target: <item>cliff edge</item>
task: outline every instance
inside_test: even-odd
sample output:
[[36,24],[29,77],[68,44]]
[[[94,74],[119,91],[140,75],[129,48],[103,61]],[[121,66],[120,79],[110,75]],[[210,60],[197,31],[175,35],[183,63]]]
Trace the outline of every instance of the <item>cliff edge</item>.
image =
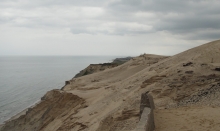
[[130,60],[131,59],[133,58],[131,57],[127,57],[123,58],[117,58],[113,60],[114,61],[110,63],[96,64],[90,64],[89,66],[82,70],[73,77],[75,78],[91,74],[101,71],[105,71],[103,70],[113,68],[122,64]]
[[55,90],[48,92],[39,104],[32,108],[24,115],[14,120],[6,122],[1,131],[29,130],[50,131],[135,131],[139,121],[141,94],[148,92],[153,98],[155,106],[154,112],[155,126],[155,131],[165,131],[176,130],[180,131],[193,130],[207,131],[208,130],[220,130],[219,123],[220,112],[218,112],[220,108],[220,40],[211,42],[170,57],[149,54],[145,54],[134,58],[123,64],[110,69],[101,71],[69,80],[65,87],[61,90]]

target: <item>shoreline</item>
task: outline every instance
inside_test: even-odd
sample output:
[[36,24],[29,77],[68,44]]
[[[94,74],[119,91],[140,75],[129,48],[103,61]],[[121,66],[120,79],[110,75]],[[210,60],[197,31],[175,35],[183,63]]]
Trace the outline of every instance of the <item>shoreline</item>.
[[[0,129],[8,122],[12,121],[18,118],[23,115],[26,115],[26,112],[31,108],[33,108],[42,101],[41,99],[43,96],[41,98],[32,104],[29,104],[31,105],[26,107],[26,108],[19,112],[9,118],[8,118],[4,121],[2,122],[4,123],[0,123]],[[107,63],[92,64],[88,65],[88,67],[92,65],[94,66],[99,65],[100,65],[116,64],[117,63],[119,65],[124,63],[128,61],[134,57],[126,57],[124,58],[115,58],[111,61]],[[58,89],[61,90],[67,85],[66,82],[68,81],[65,81],[64,85],[60,88]],[[87,69],[87,67],[83,69],[79,71],[80,72],[74,75],[76,75],[80,73],[82,71],[86,69]],[[97,72],[95,71],[90,74]]]
[[23,115],[25,115],[27,111],[31,108],[32,108],[41,102],[41,100],[38,100],[32,104],[21,111],[17,113],[11,117],[7,119],[2,123],[0,123],[0,130],[2,126],[6,123],[13,120],[18,118]]
[[[220,130],[219,124],[220,94],[220,65],[220,40],[219,41],[208,43],[203,45],[183,52],[173,56],[164,56],[148,54],[141,55],[132,59],[126,63],[120,66],[111,69],[106,67],[105,71],[100,70],[103,65],[90,65],[91,68],[86,69],[83,77],[70,79],[70,81],[66,81],[66,85],[63,90],[53,90],[48,92],[41,100],[39,104],[27,109],[26,114],[19,117],[19,114],[6,123],[1,127],[0,131],[32,131],[36,130],[41,131],[67,131],[71,130],[76,131],[84,130],[95,131],[120,131],[143,130],[154,131],[177,131],[196,130],[203,131],[212,130],[216,131]],[[93,74],[85,76],[91,72]]]
[[[20,117],[20,116],[25,115],[29,108],[32,108],[41,102],[41,98],[35,102],[32,104],[31,104],[21,111],[20,111],[14,115],[9,118],[8,118],[4,121],[1,123],[0,124],[0,128],[6,123]],[[118,58],[117,57],[115,58],[109,62],[108,63],[115,63],[120,62],[118,63],[123,62],[130,59],[129,58],[131,59],[133,57]],[[66,86],[65,82],[64,85],[60,88],[59,89],[61,90]],[[75,74],[76,75],[80,73],[80,72],[81,71],[85,70],[87,67],[81,70],[80,71],[79,69],[79,73]],[[91,64],[87,66],[94,65],[101,65],[99,64],[93,64],[89,63]],[[102,63],[102,64],[106,64],[107,63]],[[41,97],[43,97],[42,95]]]

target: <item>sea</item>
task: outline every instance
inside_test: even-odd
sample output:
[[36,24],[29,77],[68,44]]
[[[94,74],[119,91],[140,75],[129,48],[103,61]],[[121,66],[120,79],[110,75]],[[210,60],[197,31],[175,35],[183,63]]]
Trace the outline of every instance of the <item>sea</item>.
[[85,68],[90,64],[94,64],[110,62],[115,58],[120,56],[0,56],[0,124],[27,108],[31,106],[40,101],[41,97],[48,91],[54,89],[61,89],[64,85],[66,80],[70,80],[81,70]]

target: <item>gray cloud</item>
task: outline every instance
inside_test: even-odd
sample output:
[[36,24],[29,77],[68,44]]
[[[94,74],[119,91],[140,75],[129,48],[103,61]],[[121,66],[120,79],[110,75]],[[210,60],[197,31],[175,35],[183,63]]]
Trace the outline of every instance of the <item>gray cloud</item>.
[[[207,1],[205,0],[194,0],[196,1],[188,0],[181,1],[175,0],[155,0],[151,1],[135,0],[108,0],[110,1],[92,0],[88,1],[84,0],[79,1],[75,0],[67,0],[63,1],[57,0],[41,0],[29,2],[30,1],[8,0],[1,0],[1,8],[0,19],[1,23],[11,23],[16,26],[39,27],[45,27],[66,28],[70,28],[71,32],[75,34],[85,33],[92,34],[111,34],[115,35],[138,34],[145,34],[160,31],[167,31],[173,34],[178,34],[183,35],[194,34],[199,30],[212,29],[216,31],[220,29],[219,19],[220,21],[220,10],[218,6],[220,2],[216,0]],[[148,28],[140,28],[142,27],[150,27]],[[150,15],[152,16],[145,16]]]
[[165,30],[170,31],[176,33],[185,33],[199,30],[208,29],[219,29],[220,27],[220,25],[218,21],[220,20],[220,17],[212,16],[206,16],[189,15],[187,16],[183,16],[171,18],[164,18],[163,21],[158,22],[156,26],[155,26],[157,30]]
[[212,40],[216,40],[220,38],[220,30],[206,29],[202,30],[197,31],[195,34],[192,34],[192,33],[185,36],[183,36],[183,38],[185,37],[185,39],[198,40],[204,39],[207,40],[211,41]]
[[[5,37],[0,38],[0,47],[3,50],[4,43],[14,45],[12,44],[17,42],[24,43],[30,43],[31,39],[35,41],[35,46],[37,47],[37,42],[47,44],[48,41],[58,44],[61,43],[73,43],[78,46],[77,43],[81,43],[92,42],[95,44],[100,45],[104,43],[115,44],[114,49],[117,42],[122,44],[129,43],[133,49],[135,44],[141,47],[138,47],[137,51],[141,51],[145,49],[141,48],[146,45],[155,49],[150,49],[147,51],[155,51],[158,48],[163,49],[168,47],[163,44],[175,46],[175,50],[179,51],[185,47],[191,47],[185,43],[196,42],[198,46],[198,41],[204,42],[216,39],[219,39],[220,29],[220,7],[219,9],[220,1],[216,0],[185,0],[181,1],[177,0],[108,0],[106,1],[100,0],[36,0],[0,0],[0,35]],[[86,41],[89,35],[91,40]],[[78,42],[74,43],[76,38]],[[52,40],[56,38],[56,42]]]
[[[219,19],[220,21],[220,8],[217,6],[220,5],[220,1],[214,0],[209,1],[203,0],[194,1],[190,0],[181,1],[173,0],[161,0],[147,1],[143,1],[139,0],[137,3],[136,0],[122,0],[109,5],[109,9],[114,11],[115,12],[119,11],[118,12],[122,13],[123,12],[125,16],[132,16],[131,13],[140,12],[149,12],[155,15],[154,19],[147,19],[146,17],[145,21],[152,21],[151,24],[153,28],[152,32],[153,31],[167,31],[173,34],[178,34],[188,36],[190,33],[193,36],[200,30],[200,31],[204,31],[207,29],[215,31],[216,31],[220,29]],[[201,36],[200,39],[214,39],[212,38],[218,39],[219,37],[218,35],[214,35],[211,37],[207,37]],[[190,39],[195,38],[199,38],[200,34],[198,34],[198,37],[189,37]],[[138,21],[140,22],[144,23],[142,19]],[[207,34],[206,32],[207,36],[212,36]]]

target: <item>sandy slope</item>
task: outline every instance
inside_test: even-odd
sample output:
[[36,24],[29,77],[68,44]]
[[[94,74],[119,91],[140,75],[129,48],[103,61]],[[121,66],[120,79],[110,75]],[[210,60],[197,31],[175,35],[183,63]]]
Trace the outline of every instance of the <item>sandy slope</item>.
[[[42,102],[32,109],[29,113],[32,113],[32,110],[39,109],[44,115],[37,113],[33,114],[31,119],[28,114],[8,123],[3,128],[4,131],[19,129],[27,130],[28,128],[38,127],[39,130],[52,131],[59,130],[70,131],[126,131],[135,130],[138,120],[141,93],[148,91],[153,95],[156,107],[155,117],[156,121],[156,130],[165,129],[185,131],[189,123],[185,122],[185,125],[177,126],[182,121],[180,116],[177,115],[180,113],[185,120],[189,120],[193,117],[192,121],[194,125],[194,129],[207,130],[208,126],[199,129],[200,120],[209,116],[208,115],[200,116],[204,113],[213,113],[206,119],[210,120],[216,113],[217,117],[220,103],[220,71],[218,71],[218,67],[220,67],[220,41],[215,41],[186,51],[171,57],[167,57],[154,55],[144,55],[134,58],[128,62],[120,66],[100,72],[70,80],[70,84],[65,86],[58,100],[56,101],[61,101],[65,95],[65,93],[80,100],[82,102],[77,102],[72,99],[73,106],[64,106],[60,103],[55,101],[52,102],[53,107],[49,102],[47,106],[41,106]],[[43,121],[44,123],[39,125],[29,122],[34,121]],[[51,100],[55,100],[55,95],[46,94]],[[215,124],[220,123],[220,120],[213,118]],[[15,123],[23,119],[27,120],[20,124]],[[54,113],[50,112],[57,109],[60,112]],[[68,104],[68,97],[64,103]],[[216,125],[213,129],[220,129]],[[170,129],[171,125],[177,128]],[[49,111],[48,111],[47,107],[51,107]],[[169,118],[169,122],[165,120]],[[198,112],[197,115],[193,113]],[[44,121],[46,118],[47,122]]]
[[199,107],[195,106],[196,107],[183,107],[175,109],[161,110],[156,110],[155,113],[154,111],[156,120],[155,118],[156,127],[155,131],[218,131],[220,128],[220,122],[219,118],[220,116],[220,112],[219,114],[220,107],[210,106]]
[[87,76],[82,77],[78,79],[73,79],[70,85],[67,86],[63,89],[77,95],[82,98],[83,98],[87,101],[89,106],[78,113],[77,116],[80,117],[79,122],[84,123],[86,122],[89,127],[88,130],[94,131],[98,129],[98,130],[102,131],[109,130],[134,130],[138,121],[139,108],[140,94],[140,90],[139,92],[141,81],[137,78],[136,80],[135,75],[136,73],[141,71],[147,67],[158,62],[159,61],[164,59],[167,57],[152,55],[144,55],[146,56],[137,57],[123,65],[115,68],[103,71],[104,72],[97,73]]

